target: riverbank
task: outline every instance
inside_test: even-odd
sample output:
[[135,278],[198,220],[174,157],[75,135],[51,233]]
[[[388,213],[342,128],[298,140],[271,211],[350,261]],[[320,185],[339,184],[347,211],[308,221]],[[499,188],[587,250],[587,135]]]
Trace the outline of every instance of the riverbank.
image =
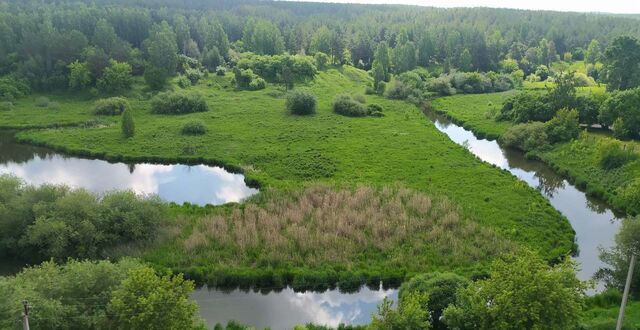
[[[599,144],[614,138],[599,131],[593,131],[581,135],[577,140],[553,145],[550,150],[531,152],[528,157],[539,159],[553,168],[556,172],[565,177],[579,188],[585,190],[588,195],[606,201],[618,215],[631,214],[637,214],[640,210],[638,203],[631,203],[621,197],[625,189],[631,189],[635,179],[640,177],[640,162],[631,162],[614,170],[606,170],[600,167],[596,159]],[[495,114],[499,111],[503,100],[510,94],[504,93],[493,93],[476,95],[459,95],[437,99],[432,102],[431,106],[435,112],[445,115],[454,122],[474,132],[477,136],[492,139],[498,140],[513,123],[506,121],[495,122]],[[633,141],[623,143],[629,148],[640,150],[640,143]]]

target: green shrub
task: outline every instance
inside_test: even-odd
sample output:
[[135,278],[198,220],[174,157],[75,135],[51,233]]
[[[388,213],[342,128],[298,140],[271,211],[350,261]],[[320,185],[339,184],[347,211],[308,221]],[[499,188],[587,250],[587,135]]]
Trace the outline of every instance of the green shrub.
[[303,80],[313,79],[317,73],[317,69],[310,57],[299,55],[290,55],[286,54],[280,55],[259,55],[251,53],[245,53],[237,64],[238,69],[243,70],[250,70],[267,81],[275,83],[288,83],[289,76],[294,77],[294,80]]
[[177,92],[166,92],[157,94],[151,101],[151,112],[155,114],[183,114],[208,111],[209,109],[204,97],[200,93]]
[[579,116],[577,110],[561,109],[557,113],[552,119],[545,124],[546,128],[546,132],[550,143],[569,141],[578,137],[580,133],[579,122]]
[[266,88],[266,81],[262,78],[258,77],[253,79],[252,80],[249,85],[248,89],[254,91],[256,90],[260,90]]
[[198,69],[191,69],[191,68],[185,70],[185,77],[194,85],[198,83],[203,77],[204,73]]
[[12,102],[8,101],[2,101],[4,102],[0,102],[0,111],[7,111],[12,110],[14,106]]
[[357,94],[353,96],[353,99],[358,102],[364,104],[366,104],[366,100],[365,96],[360,94]]
[[365,94],[368,95],[372,95],[376,94],[376,90],[372,86],[369,86],[365,87]]
[[535,150],[542,150],[547,149],[550,145],[546,130],[545,124],[540,122],[532,122],[530,123],[518,124],[511,127],[502,135],[501,140],[506,146],[516,148],[527,152]]
[[634,214],[638,214],[640,211],[640,179],[637,178],[625,186],[618,189],[618,194],[627,212]]
[[55,111],[60,110],[61,106],[59,102],[51,102],[50,101],[48,109],[53,110]]
[[144,75],[144,79],[148,86],[153,90],[160,90],[164,88],[170,75],[164,69],[160,68],[150,65],[145,68]]
[[226,75],[226,71],[227,71],[225,67],[221,66],[218,66],[216,69],[216,75],[219,76],[224,76]]
[[96,115],[120,115],[129,108],[129,103],[125,98],[119,97],[110,97],[112,98],[101,99],[95,102],[93,112]]
[[191,86],[192,86],[192,82],[186,77],[184,75],[180,75],[176,80],[177,85],[181,88],[185,89]]
[[627,149],[624,145],[618,141],[612,140],[604,140],[599,143],[597,150],[597,161],[601,168],[608,170],[618,168],[633,160],[637,159],[637,155],[631,150]]
[[35,105],[38,107],[48,107],[50,102],[48,98],[46,97],[40,96],[42,97],[37,97],[35,101]]
[[326,54],[321,52],[317,52],[314,56],[315,63],[318,69],[321,70],[325,70],[327,67],[330,60],[329,56]]
[[244,69],[234,68],[234,74],[236,86],[239,89],[254,90],[258,90],[266,88],[266,81],[262,78],[257,75],[250,69]]
[[384,115],[383,111],[383,107],[377,104],[369,104],[367,107],[367,113],[369,116],[378,117],[383,117]]
[[531,121],[538,121],[545,122],[553,118],[554,112],[549,105],[547,97],[533,92],[523,92],[510,97],[505,101],[498,117],[499,120],[510,120],[516,123],[525,123]]
[[130,138],[134,136],[135,134],[135,125],[131,112],[131,110],[126,110],[122,112],[122,114],[121,129],[122,133],[125,138]]
[[295,90],[289,92],[286,97],[286,101],[285,105],[288,112],[292,114],[301,115],[306,115],[315,113],[316,109],[316,98],[313,94],[308,91],[302,90]]
[[345,116],[356,117],[367,116],[367,108],[362,104],[353,99],[350,95],[342,94],[335,97],[333,103],[333,109],[335,113],[340,114]]
[[376,93],[379,95],[384,95],[384,94],[386,90],[387,83],[383,81],[379,81],[376,88]]
[[191,120],[184,123],[181,132],[184,135],[201,135],[206,134],[207,130],[205,123],[201,120]]
[[12,101],[17,98],[25,96],[30,93],[30,88],[26,80],[17,78],[13,76],[9,75],[9,76],[0,77],[0,100],[8,101]]

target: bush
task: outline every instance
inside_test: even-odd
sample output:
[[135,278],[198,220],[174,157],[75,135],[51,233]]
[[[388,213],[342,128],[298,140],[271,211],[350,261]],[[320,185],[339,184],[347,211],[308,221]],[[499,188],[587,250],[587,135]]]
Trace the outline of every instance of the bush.
[[201,135],[206,134],[207,130],[205,123],[201,120],[192,120],[184,123],[181,132],[184,135]]
[[256,90],[260,90],[266,88],[266,81],[262,78],[258,77],[253,79],[252,80],[249,85],[248,89],[254,91]]
[[42,97],[37,97],[35,101],[35,105],[38,107],[48,107],[50,102],[48,98],[46,97],[44,97],[40,96]]
[[216,75],[219,76],[225,76],[226,74],[227,69],[226,68],[222,66],[218,66],[216,69]]
[[209,109],[204,97],[198,93],[176,92],[166,92],[164,93],[160,93],[151,100],[151,112],[155,114],[183,114],[208,111]]
[[153,90],[160,90],[164,88],[169,77],[169,74],[163,69],[159,68],[150,65],[145,68],[144,75],[144,79],[148,86]]
[[640,136],[640,88],[637,88],[616,93],[607,99],[602,105],[600,109],[599,120],[603,125],[609,126],[613,126],[615,136],[622,139],[637,138]]
[[289,54],[269,56],[271,55],[259,55],[251,53],[245,53],[237,63],[237,67],[242,70],[250,70],[267,81],[278,83],[289,83],[290,76],[297,80],[302,80],[313,79],[317,73],[317,69],[310,57],[299,55],[287,55]]
[[185,70],[185,77],[194,85],[198,83],[203,77],[204,73],[198,69],[191,69],[191,68]]
[[596,84],[594,78],[590,77],[583,73],[575,73],[573,78],[575,82],[575,86],[578,87],[584,87],[593,86]]
[[358,102],[364,104],[366,104],[366,100],[365,96],[360,94],[357,94],[353,96],[353,99]]
[[333,103],[333,109],[335,113],[340,114],[345,116],[356,117],[366,116],[368,112],[366,107],[362,104],[353,99],[350,95],[342,94],[335,97]]
[[29,94],[30,90],[29,86],[26,80],[17,78],[12,76],[5,76],[0,78],[0,100],[8,101],[12,101],[17,98],[25,96]]
[[318,69],[321,70],[325,70],[327,67],[330,60],[329,56],[326,54],[321,52],[317,52],[314,56],[315,63]]
[[368,95],[372,95],[376,94],[376,90],[371,86],[367,86],[366,88],[365,86],[365,94]]
[[0,102],[0,111],[8,111],[13,109],[13,103],[9,101],[3,101],[5,102]]
[[506,146],[517,148],[526,152],[536,150],[543,150],[549,147],[550,143],[546,131],[546,127],[544,123],[540,122],[532,122],[530,123],[518,124],[511,127],[502,135],[501,140]]
[[176,79],[176,83],[180,88],[185,89],[191,86],[192,86],[192,82],[188,78],[183,75],[181,75]]
[[60,110],[61,106],[59,102],[50,102],[49,107],[47,107],[51,110],[55,110],[54,111]]
[[579,121],[579,116],[577,110],[561,109],[557,113],[552,119],[545,124],[548,138],[550,143],[555,143],[567,141],[577,138],[580,134]]
[[122,133],[125,138],[130,138],[134,136],[135,134],[135,126],[133,118],[131,112],[131,110],[126,110],[122,112],[122,116],[121,127]]
[[369,104],[367,107],[367,113],[369,116],[378,117],[383,117],[384,115],[383,111],[383,107],[377,104]]
[[109,115],[111,116],[116,115],[120,115],[129,108],[129,103],[125,98],[119,97],[110,97],[112,98],[100,99],[94,103],[93,114],[98,115]]
[[549,103],[546,97],[533,92],[525,92],[523,93],[519,93],[508,98],[504,103],[500,113],[498,116],[498,120],[510,120],[516,123],[525,123],[531,121],[538,121],[545,122],[553,118],[554,113],[548,104]]
[[258,90],[266,88],[266,81],[257,75],[250,69],[242,70],[244,69],[234,68],[235,81],[237,89]]
[[110,65],[104,69],[102,76],[98,79],[96,84],[99,91],[106,94],[115,93],[121,93],[130,89],[133,83],[132,72],[132,68],[130,64],[125,62],[119,62],[114,60],[110,60]]
[[288,112],[292,114],[301,115],[306,115],[315,113],[316,109],[316,97],[311,93],[307,91],[301,90],[295,90],[289,92],[286,97],[286,101],[285,105]]
[[379,81],[376,88],[376,92],[378,95],[382,95],[385,93],[386,89],[387,83],[383,81]]
[[607,139],[600,142],[597,148],[597,161],[601,168],[608,170],[618,168],[633,160],[637,159],[637,155],[631,150],[626,148],[621,142]]

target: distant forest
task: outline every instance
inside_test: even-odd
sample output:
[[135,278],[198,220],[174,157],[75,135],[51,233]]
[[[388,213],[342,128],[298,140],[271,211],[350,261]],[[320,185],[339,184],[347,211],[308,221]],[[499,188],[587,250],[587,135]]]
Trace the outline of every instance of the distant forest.
[[[508,58],[516,60],[526,75],[531,74],[540,64],[547,65],[569,53],[574,61],[583,59],[592,40],[598,41],[600,49],[604,49],[613,38],[620,35],[640,36],[640,25],[637,18],[619,15],[564,13],[482,8],[444,9],[407,6],[304,3],[245,0],[92,0],[10,0],[0,1],[0,75],[14,74],[26,80],[32,89],[47,90],[69,86],[70,64],[77,60],[88,63],[95,81],[112,60],[131,64],[133,75],[141,75],[154,61],[154,48],[150,37],[155,36],[156,48],[171,47],[172,42],[162,42],[163,35],[176,41],[177,52],[213,68],[226,63],[233,65],[240,53],[248,51],[262,55],[326,53],[333,63],[347,63],[367,70],[371,69],[378,44],[385,43],[394,52],[395,62],[390,70],[396,73],[410,70],[418,66],[440,65],[446,71],[455,67],[463,71],[497,71],[501,60]],[[155,59],[155,66],[161,66],[162,59]]]

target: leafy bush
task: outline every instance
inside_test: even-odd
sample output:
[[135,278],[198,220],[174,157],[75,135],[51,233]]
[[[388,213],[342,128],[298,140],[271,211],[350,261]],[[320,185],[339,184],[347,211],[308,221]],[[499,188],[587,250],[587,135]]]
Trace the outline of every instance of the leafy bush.
[[222,66],[218,66],[216,69],[216,75],[219,76],[225,76],[227,71],[227,69],[226,68]]
[[96,84],[99,91],[108,94],[125,92],[130,89],[133,83],[132,72],[132,68],[130,64],[125,62],[119,62],[114,60],[110,60],[110,65],[104,69],[102,76],[98,79]]
[[383,107],[377,104],[369,104],[367,107],[367,112],[369,116],[378,117],[383,117],[384,115],[383,111]]
[[194,85],[203,78],[204,74],[203,72],[198,69],[194,69],[190,68],[185,70],[185,77],[190,80],[190,82]]
[[315,63],[318,69],[321,70],[325,70],[327,67],[330,60],[329,56],[326,54],[321,52],[317,52],[314,56]]
[[96,115],[109,115],[111,116],[116,115],[120,115],[129,108],[129,103],[125,98],[119,97],[110,97],[112,98],[100,99],[94,103],[93,113]]
[[30,89],[27,81],[23,79],[19,79],[13,76],[4,76],[0,78],[0,100],[8,101],[12,101],[17,98],[25,96],[30,93]]
[[295,80],[302,80],[313,79],[317,73],[317,69],[310,57],[299,55],[259,55],[251,53],[245,53],[237,63],[237,67],[242,70],[250,70],[264,79],[269,82],[284,83],[291,77]]
[[69,257],[80,258],[96,258],[103,257],[106,251],[120,245],[146,241],[154,237],[159,225],[166,215],[165,205],[156,197],[147,197],[139,196],[130,191],[106,193],[102,196],[97,196],[82,189],[72,189],[66,186],[43,185],[38,187],[28,186],[21,180],[13,176],[0,176],[0,185],[2,192],[0,199],[3,205],[3,213],[11,216],[0,216],[0,250],[5,256],[18,258],[31,262],[51,259],[64,260]]
[[578,87],[584,87],[593,86],[596,84],[594,78],[590,77],[583,73],[575,73],[574,76],[575,86]]
[[205,123],[201,120],[191,120],[184,123],[181,132],[184,135],[201,135],[206,134],[207,130]]
[[248,89],[254,91],[256,90],[260,90],[266,88],[266,81],[262,78],[258,77],[253,79],[252,80],[249,85]]
[[176,80],[176,83],[180,88],[185,89],[191,86],[192,86],[192,82],[186,77],[184,75],[180,75]]
[[167,82],[169,75],[164,69],[160,68],[150,65],[145,68],[144,75],[144,79],[148,86],[153,90],[159,90],[163,89]]
[[376,93],[379,95],[384,95],[384,94],[386,90],[387,83],[383,81],[379,81],[376,88]]
[[286,101],[285,105],[288,112],[292,114],[301,115],[306,115],[315,113],[316,109],[316,98],[313,94],[308,91],[300,90],[295,90],[289,92],[286,97]]
[[365,94],[368,95],[372,95],[376,94],[376,91],[374,87],[370,86],[366,86],[365,89]]
[[366,107],[362,104],[353,99],[350,95],[342,94],[335,97],[333,101],[333,109],[335,113],[340,114],[345,116],[356,117],[366,116],[368,112]]
[[540,122],[533,122],[529,123],[524,123],[515,125],[511,127],[502,135],[501,140],[505,145],[519,149],[524,151],[543,150],[549,147],[550,143],[546,131],[546,127],[544,123]]
[[12,102],[8,101],[2,101],[4,102],[0,102],[0,111],[7,111],[12,110],[14,106]]
[[516,123],[525,123],[531,121],[540,121],[544,122],[553,118],[554,112],[550,107],[546,96],[531,92],[526,92],[522,93],[519,93],[508,98],[504,103],[497,120],[510,120]]
[[626,146],[619,141],[608,139],[599,142],[596,156],[598,164],[605,170],[611,170],[622,166],[629,162],[637,159],[637,155],[631,150],[625,147]]
[[38,107],[48,107],[50,102],[48,98],[46,97],[40,96],[42,97],[37,97],[35,100],[35,105]]
[[238,89],[257,90],[263,89],[267,86],[265,80],[257,75],[250,69],[242,70],[244,69],[234,68],[235,82]]
[[579,122],[579,116],[577,110],[561,109],[557,113],[552,119],[545,124],[548,138],[550,143],[554,143],[568,141],[578,137],[580,133]]
[[637,138],[640,136],[640,88],[637,88],[616,93],[607,99],[602,105],[600,109],[599,119],[602,124],[608,126],[613,126],[615,136],[622,139]]
[[166,92],[157,94],[151,101],[151,112],[155,114],[184,114],[198,112],[205,112],[209,110],[209,108],[203,96],[199,93],[179,92]]
[[131,112],[131,110],[126,110],[122,112],[122,114],[121,129],[122,133],[125,138],[130,138],[134,136],[135,134],[135,125]]

